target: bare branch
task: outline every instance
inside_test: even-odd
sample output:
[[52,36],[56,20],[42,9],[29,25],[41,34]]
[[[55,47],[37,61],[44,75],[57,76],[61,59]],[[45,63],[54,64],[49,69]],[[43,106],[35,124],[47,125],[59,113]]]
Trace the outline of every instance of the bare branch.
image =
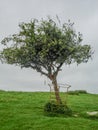
[[63,62],[59,64],[55,72],[54,73],[57,77],[58,73],[59,72],[61,67],[62,67],[63,63]]

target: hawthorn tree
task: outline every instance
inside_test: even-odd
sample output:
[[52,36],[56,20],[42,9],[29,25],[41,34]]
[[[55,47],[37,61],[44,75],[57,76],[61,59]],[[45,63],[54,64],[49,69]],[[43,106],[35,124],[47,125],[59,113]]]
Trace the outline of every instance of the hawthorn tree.
[[92,50],[90,45],[83,45],[81,44],[82,40],[82,36],[80,33],[76,33],[73,27],[73,23],[70,22],[62,24],[62,26],[60,22],[55,22],[52,18],[48,18],[45,20],[42,19],[39,21],[35,19],[31,21],[28,23],[21,23],[19,26],[20,30],[18,34],[15,34],[5,38],[0,43],[4,45],[4,47],[0,54],[0,60],[8,64],[14,64],[20,66],[21,68],[25,67],[26,68],[31,68],[44,75],[50,79],[51,80],[54,87],[55,95],[57,103],[62,103],[59,93],[57,78],[58,74],[61,69],[61,68],[64,63],[69,65],[75,62],[79,64],[83,62],[88,62],[88,59],[91,58],[92,54]]

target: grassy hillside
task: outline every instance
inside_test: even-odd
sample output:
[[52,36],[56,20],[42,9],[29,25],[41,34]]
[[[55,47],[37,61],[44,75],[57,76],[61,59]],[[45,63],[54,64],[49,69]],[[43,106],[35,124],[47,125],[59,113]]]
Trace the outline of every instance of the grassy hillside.
[[98,130],[98,118],[96,117],[91,117],[85,116],[85,113],[88,111],[98,111],[98,95],[89,94],[71,95],[68,96],[68,103],[75,115],[76,116],[64,118],[65,117],[48,117],[44,115],[43,110],[44,105],[49,99],[49,93],[41,92],[36,92],[32,93],[28,92],[6,92],[0,91],[0,130]]

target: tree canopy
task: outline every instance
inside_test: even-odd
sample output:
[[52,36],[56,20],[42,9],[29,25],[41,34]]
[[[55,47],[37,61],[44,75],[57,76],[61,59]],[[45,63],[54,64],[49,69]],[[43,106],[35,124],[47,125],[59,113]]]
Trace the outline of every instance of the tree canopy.
[[20,30],[18,34],[14,34],[10,36],[3,39],[1,43],[5,46],[3,50],[1,51],[0,56],[1,61],[10,64],[15,64],[21,66],[22,68],[24,67],[28,68],[29,67],[36,70],[37,71],[51,79],[51,75],[57,75],[59,71],[63,64],[64,63],[69,65],[75,62],[79,64],[83,62],[87,62],[89,58],[90,58],[92,54],[92,50],[90,45],[83,45],[81,44],[82,40],[82,35],[74,30],[73,25],[70,21],[61,25],[60,22],[55,22],[53,19],[49,18],[45,20],[42,19],[39,21],[35,19],[31,21],[28,23],[23,23],[19,24],[19,26]]

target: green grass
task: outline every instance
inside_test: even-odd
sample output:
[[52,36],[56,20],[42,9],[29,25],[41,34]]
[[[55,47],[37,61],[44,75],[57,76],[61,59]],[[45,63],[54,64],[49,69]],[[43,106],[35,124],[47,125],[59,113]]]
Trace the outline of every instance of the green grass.
[[85,113],[88,111],[98,111],[98,95],[90,94],[68,95],[68,104],[73,111],[73,115],[75,114],[78,116],[76,117],[66,117],[68,118],[60,117],[51,117],[45,116],[43,110],[45,103],[47,103],[49,101],[49,97],[50,97],[49,93],[43,92],[32,92],[34,93],[28,92],[6,92],[0,91],[0,130],[98,130],[98,118],[94,118],[85,116]]

